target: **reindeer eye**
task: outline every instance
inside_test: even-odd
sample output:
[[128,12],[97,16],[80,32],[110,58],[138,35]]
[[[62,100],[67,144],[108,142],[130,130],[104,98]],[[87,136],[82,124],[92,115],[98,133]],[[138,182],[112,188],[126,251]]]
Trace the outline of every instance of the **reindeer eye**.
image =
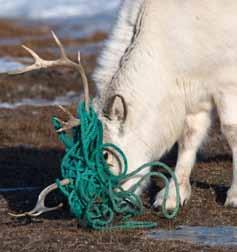
[[104,151],[103,155],[105,160],[108,161],[109,155],[110,154],[106,151]]

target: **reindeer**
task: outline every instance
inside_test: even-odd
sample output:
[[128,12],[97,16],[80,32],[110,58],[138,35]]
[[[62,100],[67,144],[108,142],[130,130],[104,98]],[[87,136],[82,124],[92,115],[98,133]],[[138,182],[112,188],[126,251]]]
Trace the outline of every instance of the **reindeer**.
[[[121,8],[119,17],[112,33],[99,61],[99,65],[94,75],[98,90],[97,105],[98,111],[105,126],[105,140],[119,145],[128,156],[130,171],[146,162],[160,159],[177,141],[179,148],[175,173],[179,182],[181,205],[185,204],[191,196],[190,175],[195,162],[197,152],[206,135],[211,123],[211,116],[216,106],[221,123],[221,128],[231,148],[233,155],[233,179],[231,187],[228,192],[225,205],[237,207],[237,110],[237,53],[237,38],[236,34],[237,24],[237,2],[233,0],[222,1],[194,0],[187,1],[171,0],[162,1],[156,0],[125,0]],[[169,187],[169,196],[166,207],[170,209],[174,208],[176,203],[176,194],[173,180]],[[154,206],[159,206],[163,203],[164,190],[157,194]],[[124,184],[124,188],[128,189],[140,179],[136,177]],[[137,192],[139,194],[146,185],[145,182]],[[144,172],[139,175],[144,177]]]
[[[220,1],[196,0],[183,1],[175,0],[124,0],[115,26],[98,62],[98,66],[94,74],[94,79],[97,86],[97,94],[94,104],[104,126],[105,136],[105,142],[110,142],[119,146],[127,154],[130,172],[146,162],[158,160],[177,142],[179,147],[177,164],[175,170],[180,189],[181,206],[189,200],[191,194],[190,175],[195,162],[197,152],[206,135],[211,124],[211,116],[215,107],[221,120],[221,128],[231,148],[233,155],[233,180],[224,205],[237,207],[237,114],[236,110],[237,102],[237,17],[237,2],[233,0]],[[174,208],[176,203],[176,195],[174,183],[171,179],[169,186],[169,195],[165,206],[169,209]],[[147,173],[149,168],[123,184],[124,189],[129,189]],[[111,169],[116,173],[119,168],[116,158],[108,152],[104,154],[111,165]],[[79,124],[71,115],[69,122],[64,122],[62,131]],[[157,194],[154,204],[155,208],[163,203],[164,191]],[[148,183],[146,180],[135,193],[140,194]]]

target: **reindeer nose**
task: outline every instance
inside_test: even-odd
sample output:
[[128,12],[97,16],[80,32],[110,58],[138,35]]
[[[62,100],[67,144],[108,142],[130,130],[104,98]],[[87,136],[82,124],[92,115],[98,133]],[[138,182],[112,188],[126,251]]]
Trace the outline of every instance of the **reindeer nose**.
[[107,151],[104,151],[103,154],[103,156],[105,160],[110,167],[111,167],[115,166],[113,164],[113,158],[111,154]]

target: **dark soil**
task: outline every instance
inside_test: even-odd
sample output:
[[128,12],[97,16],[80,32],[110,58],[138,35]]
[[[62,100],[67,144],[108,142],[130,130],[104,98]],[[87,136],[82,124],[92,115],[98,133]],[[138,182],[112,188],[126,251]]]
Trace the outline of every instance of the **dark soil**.
[[[9,216],[8,212],[21,212],[32,209],[41,189],[54,182],[56,178],[60,176],[59,171],[60,161],[64,152],[63,147],[59,142],[51,124],[51,117],[55,115],[65,118],[64,114],[56,107],[26,107],[20,107],[14,110],[6,109],[0,109],[0,135],[1,139],[0,148],[0,188],[33,186],[40,187],[34,191],[24,192],[0,193],[0,251],[80,251],[128,251],[133,252],[141,251],[145,252],[152,251],[168,252],[173,251],[177,252],[186,251],[237,251],[237,248],[206,247],[180,242],[158,242],[145,237],[145,230],[99,232],[81,228],[76,220],[71,216],[67,207],[56,212],[47,214],[35,219],[16,219]],[[232,170],[231,156],[228,146],[218,130],[218,122],[216,122],[211,130],[209,139],[203,147],[198,157],[198,161],[192,174],[192,197],[186,206],[182,208],[176,219],[172,220],[166,220],[158,213],[150,208],[148,197],[149,193],[144,194],[146,212],[140,219],[157,221],[160,228],[173,229],[180,225],[216,226],[221,225],[237,225],[237,210],[223,206],[228,188],[231,182]],[[51,98],[65,93],[72,90],[79,93],[81,90],[78,75],[70,70],[55,70],[49,71],[42,71],[11,77],[4,75],[0,76],[0,100],[9,102],[18,100],[25,97]],[[0,23],[0,36],[13,36],[11,30],[15,31],[15,36],[21,38],[32,32],[13,23],[4,21]],[[95,66],[95,60],[97,55],[88,55],[83,58],[85,67],[89,77]],[[0,47],[0,51],[4,55],[9,53],[13,56],[21,56],[22,50],[14,46],[5,45]],[[104,39],[106,34],[94,34],[89,38],[83,39],[83,44]],[[34,31],[34,35],[46,35],[51,28],[46,26]],[[54,194],[49,199],[49,204],[54,205],[63,198],[59,195]],[[31,40],[30,45],[35,48],[46,45],[46,41],[42,42]],[[165,159],[172,167],[175,163],[175,153]],[[55,57],[46,50],[41,50],[43,57]],[[65,44],[70,43],[75,45],[81,41],[64,41]],[[75,104],[68,109],[75,112]],[[47,43],[52,43],[51,37]],[[154,192],[154,187],[150,194]]]

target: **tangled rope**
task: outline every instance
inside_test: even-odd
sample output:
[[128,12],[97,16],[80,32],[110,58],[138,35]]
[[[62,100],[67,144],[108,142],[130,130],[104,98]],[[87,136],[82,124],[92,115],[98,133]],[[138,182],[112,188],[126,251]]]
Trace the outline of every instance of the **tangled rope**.
[[[133,172],[128,174],[128,163],[125,154],[116,146],[112,144],[103,144],[103,129],[101,121],[98,118],[91,104],[87,112],[84,101],[78,105],[77,116],[80,120],[80,125],[72,130],[72,134],[70,135],[64,132],[59,133],[59,139],[65,144],[66,153],[61,164],[61,171],[62,177],[70,179],[71,183],[66,186],[61,186],[58,179],[57,184],[63,194],[67,197],[71,211],[76,218],[87,227],[98,230],[116,228],[151,228],[156,226],[157,224],[153,222],[129,221],[129,218],[143,214],[143,205],[141,199],[134,193],[142,181],[151,176],[158,176],[164,181],[165,187],[164,201],[162,207],[162,211],[165,217],[169,219],[176,217],[179,207],[179,190],[177,180],[172,170],[165,164],[158,162],[153,162],[145,164]],[[152,167],[157,166],[166,170],[174,180],[176,187],[176,207],[170,214],[166,209],[166,200],[168,196],[168,180],[166,176],[159,172],[150,172],[128,191],[123,190],[121,185],[126,181],[148,167]],[[123,167],[118,175],[113,174],[102,153],[107,149],[111,149],[119,155]],[[52,120],[56,130],[61,128],[60,121],[54,116]],[[120,218],[119,224],[113,224]]]

